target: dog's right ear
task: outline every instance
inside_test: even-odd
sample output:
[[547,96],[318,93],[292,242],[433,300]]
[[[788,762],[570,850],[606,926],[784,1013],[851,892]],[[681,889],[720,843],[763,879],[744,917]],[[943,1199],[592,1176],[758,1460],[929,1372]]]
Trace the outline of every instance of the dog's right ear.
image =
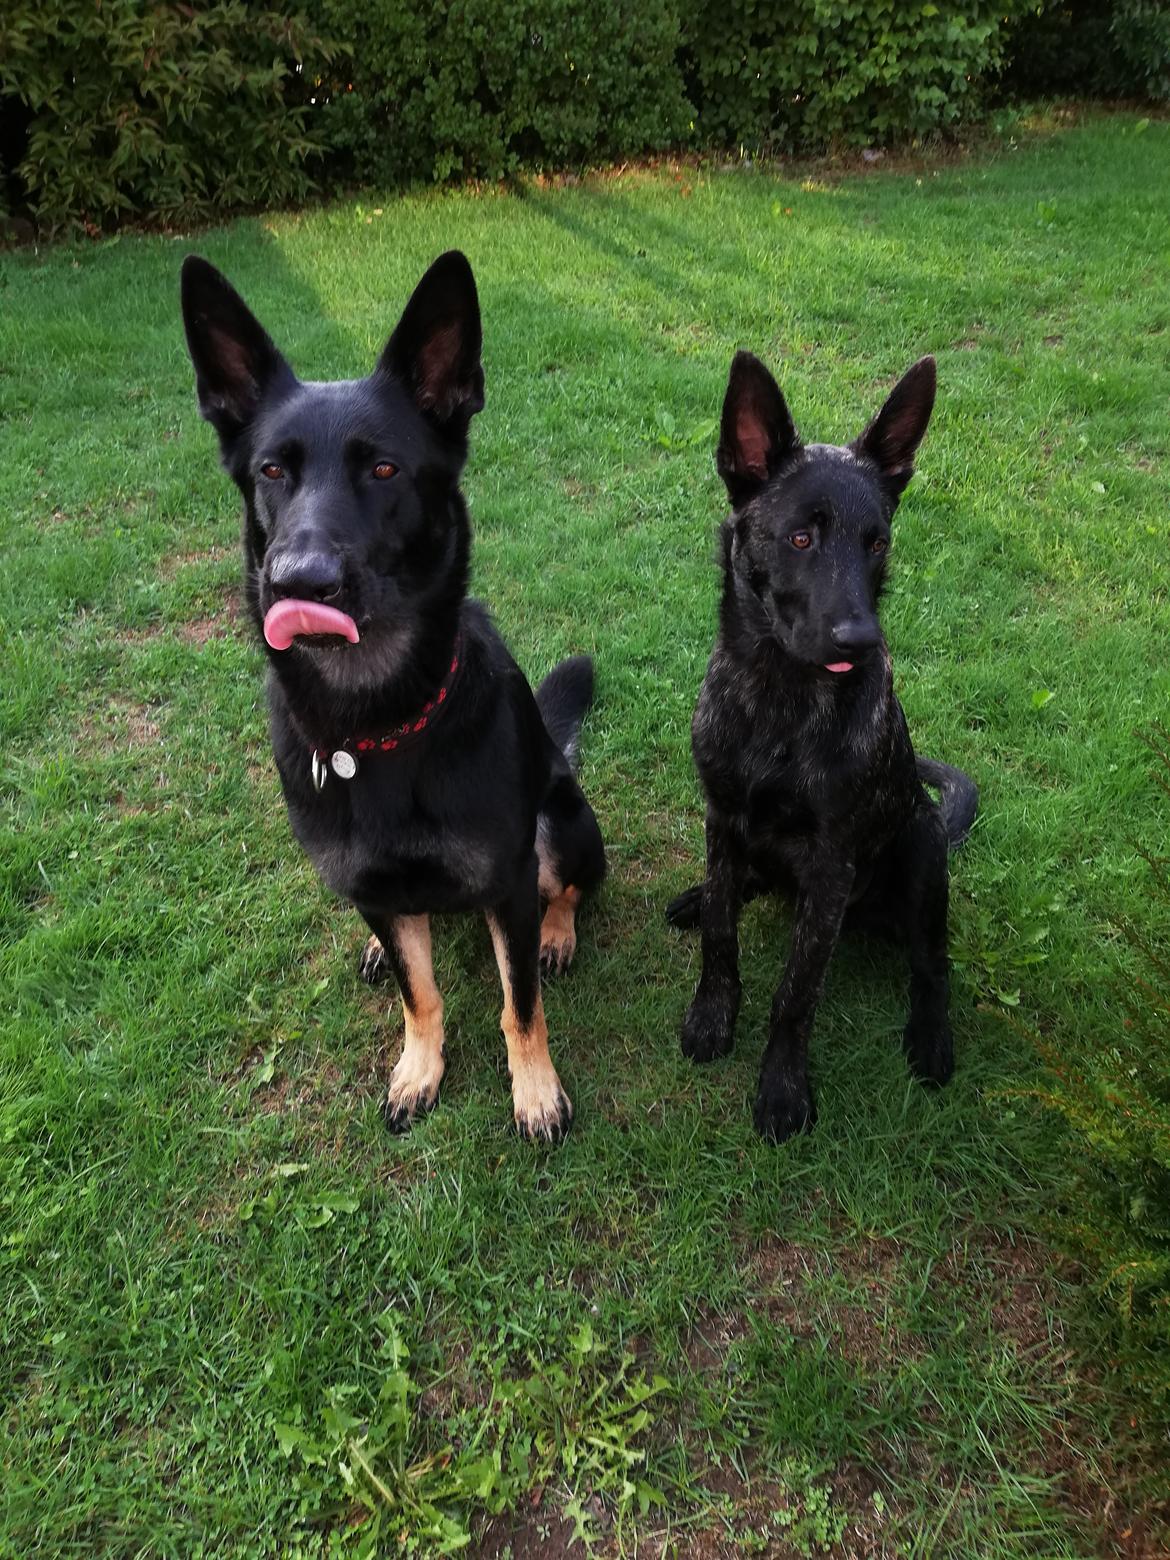
[[735,508],[750,499],[777,470],[786,458],[800,448],[800,440],[783,395],[769,370],[751,352],[738,351],[733,360],[722,411],[720,438],[715,462]]
[[265,392],[279,381],[296,382],[291,369],[235,289],[215,267],[198,255],[188,255],[181,272],[181,304],[188,347],[195,370],[200,414],[215,427],[225,448],[249,425]]

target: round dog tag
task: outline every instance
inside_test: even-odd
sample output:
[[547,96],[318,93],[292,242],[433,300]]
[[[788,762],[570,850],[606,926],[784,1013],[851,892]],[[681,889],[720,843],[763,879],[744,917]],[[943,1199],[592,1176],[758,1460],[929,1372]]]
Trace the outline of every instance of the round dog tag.
[[358,766],[355,757],[343,749],[333,752],[330,760],[331,768],[338,777],[347,780],[352,779],[356,774]]

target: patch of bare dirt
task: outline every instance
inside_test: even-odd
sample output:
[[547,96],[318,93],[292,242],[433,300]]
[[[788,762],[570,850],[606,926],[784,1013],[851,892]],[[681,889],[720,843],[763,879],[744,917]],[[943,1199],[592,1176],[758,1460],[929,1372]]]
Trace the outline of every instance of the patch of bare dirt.
[[[1079,1460],[1063,1476],[1066,1503],[1078,1513],[1084,1530],[1094,1544],[1097,1554],[1116,1560],[1166,1560],[1170,1553],[1170,1502],[1152,1502],[1138,1510],[1124,1492],[1118,1493],[1113,1487],[1113,1481],[1089,1475]],[[1118,1469],[1121,1485],[1125,1484],[1126,1474]]]
[[160,712],[159,705],[135,701],[121,696],[110,699],[100,714],[88,714],[80,720],[80,732],[84,750],[106,756],[129,749],[157,747],[162,743],[162,731],[157,717]]
[[161,728],[154,718],[149,705],[130,707],[126,714],[126,736],[131,747],[152,746],[157,745],[161,740]]
[[200,648],[210,640],[224,638],[237,632],[243,608],[241,588],[234,585],[224,588],[222,606],[207,614],[176,625],[168,623],[156,624],[146,629],[123,628],[115,631],[113,637],[118,644],[133,646],[155,643],[170,638],[177,638],[187,644]]
[[430,1341],[438,1345],[447,1367],[443,1378],[427,1386],[418,1399],[418,1412],[421,1417],[440,1419],[463,1407],[470,1407],[484,1402],[486,1389],[482,1380],[478,1381],[473,1378],[468,1363],[472,1348],[465,1336],[436,1337],[431,1332]]
[[230,586],[224,594],[222,607],[206,616],[189,621],[178,628],[179,635],[186,643],[201,646],[211,639],[224,637],[237,631],[243,608],[242,594],[239,586]]
[[173,579],[180,570],[196,565],[219,563],[238,554],[238,544],[234,541],[230,544],[217,544],[205,549],[186,551],[170,555],[162,559],[159,566],[159,577],[164,580]]
[[1026,1356],[1038,1350],[1057,1351],[1065,1342],[1054,1291],[1055,1256],[1040,1244],[982,1227],[971,1240],[957,1243],[938,1265],[932,1278],[933,1283],[970,1288],[985,1305],[996,1337],[1010,1340],[1019,1356]]
[[574,1542],[574,1524],[565,1518],[545,1511],[540,1505],[541,1494],[538,1490],[536,1494],[538,1504],[525,1510],[492,1518],[480,1534],[464,1552],[478,1560],[556,1560],[571,1553],[577,1557],[584,1557],[588,1552],[581,1541]]
[[171,801],[130,802],[124,791],[118,790],[110,800],[110,805],[120,818],[134,818],[159,812],[172,810],[174,805]]
[[[746,1264],[744,1278],[751,1303],[765,1310],[770,1319],[786,1327],[796,1338],[828,1337],[842,1357],[872,1375],[888,1369],[894,1361],[914,1357],[920,1350],[919,1342],[900,1328],[894,1297],[900,1251],[894,1241],[876,1239],[856,1248],[845,1244],[832,1249],[818,1249],[773,1237],[760,1246]],[[845,1286],[860,1297],[843,1299],[833,1292]]]
[[324,1054],[302,1059],[296,1067],[283,1066],[279,1050],[267,1059],[273,1070],[269,1082],[255,1082],[257,1069],[265,1065],[265,1053],[259,1045],[242,1062],[236,1074],[240,1088],[249,1092],[248,1107],[259,1114],[286,1118],[314,1133],[319,1131],[334,1105],[341,1101],[351,1112],[369,1092],[367,1087],[348,1078],[330,1057]]
[[843,1463],[818,1482],[828,1490],[830,1509],[846,1520],[841,1539],[823,1548],[805,1529],[795,1543],[787,1532],[807,1518],[799,1496],[779,1481],[748,1471],[747,1479],[727,1463],[707,1470],[700,1480],[720,1510],[695,1527],[674,1529],[666,1552],[680,1560],[739,1560],[746,1554],[765,1556],[765,1560],[796,1560],[812,1551],[839,1560],[877,1560],[878,1556],[895,1555],[891,1535],[899,1514],[881,1497],[877,1479],[856,1465]]
[[747,1321],[742,1311],[719,1313],[702,1307],[696,1316],[684,1346],[685,1357],[697,1375],[711,1375],[721,1372],[725,1367],[730,1349],[747,1334]]

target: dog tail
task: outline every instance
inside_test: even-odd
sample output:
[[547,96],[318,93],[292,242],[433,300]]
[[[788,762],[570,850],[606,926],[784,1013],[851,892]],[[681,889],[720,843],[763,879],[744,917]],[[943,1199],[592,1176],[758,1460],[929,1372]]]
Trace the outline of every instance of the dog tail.
[[950,848],[955,849],[965,840],[974,822],[978,808],[979,793],[975,782],[962,771],[939,761],[918,757],[916,761],[918,776],[923,783],[939,792],[939,804],[947,831]]
[[575,772],[577,768],[580,730],[585,715],[592,703],[594,687],[593,663],[588,655],[577,655],[566,659],[553,668],[540,685],[535,696],[546,729]]

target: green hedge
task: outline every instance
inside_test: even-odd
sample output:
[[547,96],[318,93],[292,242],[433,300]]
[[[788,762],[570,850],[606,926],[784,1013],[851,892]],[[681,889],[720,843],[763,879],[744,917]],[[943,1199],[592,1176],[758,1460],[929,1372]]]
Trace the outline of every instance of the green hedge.
[[185,219],[232,207],[300,201],[315,189],[313,166],[326,152],[319,130],[310,127],[301,64],[313,77],[328,68],[336,53],[311,34],[303,18],[235,0],[193,5],[129,0],[8,0],[0,12],[0,90],[24,106],[27,141],[15,160],[15,187],[43,226],[102,225],[126,216]]
[[191,5],[158,0],[8,0],[0,29],[0,108],[19,104],[27,120],[27,144],[10,156],[7,183],[47,228],[108,224],[126,216],[184,220],[235,207],[296,202],[326,183],[373,183],[389,187],[454,175],[497,178],[521,167],[567,167],[683,147],[778,149],[889,140],[951,127],[972,113],[1000,54],[1004,23],[1026,0],[1007,0],[998,8],[949,0],[907,9],[891,0],[793,0],[790,5],[731,0],[624,0],[590,9],[572,0],[306,0],[298,16],[236,0]]
[[1036,7],[1009,31],[1008,46],[1011,63],[1007,76],[1008,88],[1024,95],[1069,94],[1081,96],[1170,101],[1170,10],[1163,0],[1054,0],[1041,8]]
[[908,5],[892,0],[625,0],[594,8],[565,0],[303,0],[297,15],[257,0],[9,0],[0,10],[0,203],[31,211],[45,229],[109,225],[125,217],[183,221],[238,207],[295,203],[320,188],[369,183],[389,188],[454,176],[498,178],[520,168],[563,168],[681,148],[776,151],[891,142],[953,129],[977,117],[1009,54],[1029,92],[1075,89],[1170,97],[1170,14],[1159,0],[1115,0],[1101,8],[1082,0],[944,0]]
[[685,96],[678,64],[679,16],[674,0],[624,0],[591,8],[572,0],[439,0],[431,5],[409,0],[307,0],[314,23],[324,31],[354,41],[344,77],[337,80],[324,113],[325,133],[354,179],[393,186],[414,179],[444,179],[452,175],[496,179],[521,167],[561,167],[640,154],[686,143],[692,136],[693,111]]
[[689,77],[699,112],[700,137],[709,144],[784,150],[816,149],[832,143],[878,144],[953,128],[976,112],[1002,59],[1007,20],[1033,7],[1035,0],[968,0],[908,5],[899,0],[700,0],[688,38]]

